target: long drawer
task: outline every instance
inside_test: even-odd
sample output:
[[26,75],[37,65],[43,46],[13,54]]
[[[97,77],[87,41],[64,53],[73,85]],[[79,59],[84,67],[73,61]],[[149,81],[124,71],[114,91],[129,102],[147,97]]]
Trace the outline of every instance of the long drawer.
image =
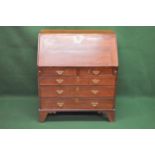
[[47,86],[43,85],[45,86],[40,86],[40,88],[39,92],[41,97],[77,97],[75,96],[82,97],[111,97],[115,95],[115,91],[114,86]]
[[107,99],[101,98],[103,99],[87,98],[41,98],[40,101],[41,102],[40,107],[42,109],[110,109],[114,107],[113,99],[111,98],[112,99]]
[[47,77],[43,77],[39,78],[39,84],[42,85],[115,85],[116,81],[116,77],[112,75],[108,75],[110,76],[97,77],[91,76],[93,77],[87,77],[83,78],[77,77],[64,77],[66,76],[62,77],[57,76]]
[[113,74],[113,70],[112,68],[100,67],[90,67],[92,68],[86,67],[80,67],[76,68],[68,67],[41,67],[40,69],[39,67],[38,73],[39,71],[39,76],[47,76],[51,75],[56,76],[77,76],[75,75],[82,76],[100,76]]

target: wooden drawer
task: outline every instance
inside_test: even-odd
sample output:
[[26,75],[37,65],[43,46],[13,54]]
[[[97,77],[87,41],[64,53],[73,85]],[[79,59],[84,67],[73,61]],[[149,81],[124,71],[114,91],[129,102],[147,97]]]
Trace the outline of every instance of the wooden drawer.
[[83,98],[85,99],[79,98],[67,98],[69,99],[65,98],[41,98],[40,102],[41,104],[40,103],[40,108],[45,109],[91,109],[89,110],[94,109],[110,109],[114,107],[113,99],[103,99],[87,98]]
[[43,97],[77,97],[75,96],[82,97],[110,97],[115,95],[115,87],[113,86],[40,86],[40,96]]
[[41,67],[43,68],[39,68],[38,73],[39,71],[39,76],[48,76],[53,75],[56,76],[54,75],[59,76],[75,76],[76,74],[76,69],[74,68],[70,68],[56,67]]
[[113,74],[113,72],[112,68],[104,68],[94,67],[96,68],[92,67],[94,68],[81,68],[79,71],[79,75],[82,76],[86,76],[86,75],[90,76],[91,75],[96,76],[109,74]]
[[88,78],[74,77],[60,77],[56,76],[50,77],[43,77],[39,78],[39,84],[42,85],[112,85],[114,86],[116,81],[116,77],[112,75],[108,75],[110,76],[96,77],[93,76]]

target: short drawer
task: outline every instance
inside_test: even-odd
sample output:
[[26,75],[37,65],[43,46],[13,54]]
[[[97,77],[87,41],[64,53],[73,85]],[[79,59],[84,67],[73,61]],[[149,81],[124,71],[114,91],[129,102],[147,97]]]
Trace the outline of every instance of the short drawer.
[[94,77],[94,76],[86,78],[85,77],[81,78],[83,77],[67,77],[63,76],[61,77],[57,76],[49,77],[43,77],[39,78],[39,84],[42,85],[110,85],[114,86],[116,82],[116,77],[112,75],[107,76],[99,77]]
[[114,104],[113,99],[103,99],[87,98],[67,98],[69,99],[63,98],[41,98],[40,101],[41,105],[40,103],[40,108],[43,109],[110,109],[114,107]]
[[112,68],[100,68],[96,67],[98,68],[94,67],[92,68],[80,68],[79,73],[80,76],[84,76],[89,75],[89,76],[92,75],[97,76],[102,75],[113,74],[113,72]]
[[75,96],[82,97],[110,97],[115,95],[115,86],[40,86],[39,91],[41,97],[77,97]]
[[75,76],[76,74],[76,69],[74,68],[70,68],[56,67],[41,67],[43,68],[39,68],[38,71],[39,76],[48,76],[52,75],[57,76]]

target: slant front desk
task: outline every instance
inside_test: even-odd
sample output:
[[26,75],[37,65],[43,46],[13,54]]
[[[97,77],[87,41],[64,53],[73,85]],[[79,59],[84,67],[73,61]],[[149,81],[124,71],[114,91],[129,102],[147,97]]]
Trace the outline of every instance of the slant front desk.
[[87,111],[95,111],[100,113],[104,113],[107,117],[109,121],[114,121],[115,117],[115,105],[116,85],[118,69],[118,62],[117,45],[116,34],[111,31],[106,31],[98,30],[100,31],[90,30],[44,30],[39,33],[38,44],[38,86],[40,102],[39,111],[39,119],[41,122],[45,120],[48,113],[66,112]]

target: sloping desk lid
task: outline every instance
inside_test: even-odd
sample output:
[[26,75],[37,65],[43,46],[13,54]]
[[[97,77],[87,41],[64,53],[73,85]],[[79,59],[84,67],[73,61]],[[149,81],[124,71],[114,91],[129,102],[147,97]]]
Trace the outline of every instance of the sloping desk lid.
[[98,30],[99,31],[91,30],[44,30],[39,33],[38,48],[38,66],[47,66],[60,67],[58,66],[75,67],[86,66],[90,67],[95,66],[93,67],[106,66],[112,66],[117,67],[118,65],[117,45],[116,36],[114,32],[110,31],[106,31]]

